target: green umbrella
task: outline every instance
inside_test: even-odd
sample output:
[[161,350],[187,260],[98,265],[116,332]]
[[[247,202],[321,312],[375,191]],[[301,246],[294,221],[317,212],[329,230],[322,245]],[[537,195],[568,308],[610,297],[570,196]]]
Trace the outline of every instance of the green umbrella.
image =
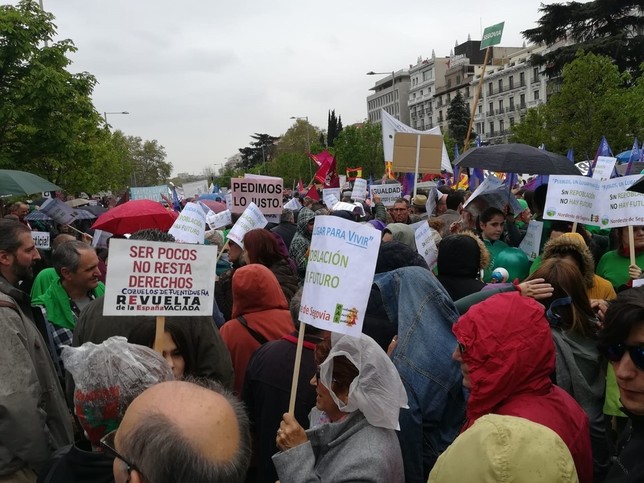
[[27,195],[47,191],[60,191],[62,188],[36,175],[27,172],[14,170],[0,169],[0,195]]

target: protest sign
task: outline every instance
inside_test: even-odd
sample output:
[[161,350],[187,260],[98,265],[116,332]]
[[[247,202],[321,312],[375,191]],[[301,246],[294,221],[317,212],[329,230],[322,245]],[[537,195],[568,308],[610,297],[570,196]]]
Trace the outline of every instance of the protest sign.
[[198,181],[186,183],[182,184],[183,191],[183,195],[184,199],[194,197],[199,195],[204,194],[209,192],[208,187],[208,182],[206,179]]
[[357,178],[354,181],[351,197],[354,201],[364,201],[366,197],[367,187],[367,179]]
[[592,179],[601,180],[606,180],[610,179],[614,170],[617,158],[613,157],[603,156],[598,156],[596,164],[592,175]]
[[438,190],[435,186],[430,189],[427,197],[427,201],[425,205],[426,212],[429,216],[433,216],[435,212],[437,205],[443,194],[443,193],[438,191]]
[[335,193],[337,189],[334,188],[330,189],[324,189],[323,192],[323,198],[324,202],[327,207],[327,208],[332,210],[334,205],[340,202],[339,201],[339,200]]
[[409,225],[414,231],[416,231],[425,225],[429,225],[428,224],[427,220],[422,220],[417,222],[416,222]]
[[203,244],[205,231],[206,215],[199,203],[188,202],[183,209],[169,230],[168,233],[174,236],[176,241],[187,243]]
[[340,188],[342,189],[348,186],[347,179],[346,175],[339,175],[339,180]]
[[228,239],[234,242],[238,245],[243,248],[243,238],[247,232],[253,229],[264,228],[268,222],[259,209],[252,201],[249,206],[244,211],[228,234]]
[[539,254],[540,244],[542,238],[543,228],[543,223],[539,221],[533,220],[529,222],[526,233],[519,246],[520,249],[527,255],[528,259],[532,261],[536,259]]
[[361,216],[365,216],[364,209],[358,201],[356,204],[344,202],[338,202],[332,207],[332,211],[347,211],[353,214],[358,214]]
[[641,279],[637,279],[633,280],[632,285],[633,288],[644,286],[644,279],[640,278]]
[[639,175],[631,175],[602,181],[600,185],[601,194],[600,207],[600,226],[603,228],[611,228],[630,225],[640,225],[644,224],[644,194],[626,190],[642,177]]
[[128,316],[139,315],[171,316],[176,315],[212,315],[214,295],[215,269],[217,246],[192,245],[136,240],[115,239],[110,242],[110,268],[107,274],[104,310],[104,315]]
[[382,202],[385,207],[392,207],[397,199],[402,197],[402,188],[400,183],[394,183],[390,184],[371,185],[370,190],[372,199],[376,196],[380,197],[380,201]]
[[266,217],[267,223],[271,223],[278,224],[280,223],[280,215],[272,215],[268,214],[264,216]]
[[302,301],[299,316],[301,321],[322,329],[352,335],[357,337],[361,336],[364,317],[373,279],[380,241],[380,236],[373,228],[334,216],[316,216],[315,221],[303,289]]
[[232,218],[230,210],[226,210],[221,212],[217,214],[210,210],[206,216],[206,220],[211,229],[215,229],[227,226],[227,225],[232,224]]
[[36,248],[46,250],[50,249],[50,232],[32,231],[31,234],[33,240]]
[[283,182],[281,178],[232,178],[231,183],[232,205],[228,206],[232,213],[242,213],[251,203],[256,205],[260,209],[263,214],[281,214],[282,206]]
[[479,216],[487,207],[494,207],[500,210],[504,211],[507,204],[512,213],[518,214],[523,211],[516,198],[502,182],[494,176],[490,175],[481,183],[467,201],[464,206],[474,217]]
[[92,241],[92,247],[97,248],[107,248],[107,240],[114,235],[112,233],[102,230],[96,229],[93,236]]
[[341,193],[341,188],[325,188],[322,190],[323,196],[323,200],[325,195],[330,194],[334,195],[337,200],[337,201],[341,201],[342,196]]
[[434,265],[436,264],[438,252],[433,236],[432,229],[426,221],[415,231],[416,248],[419,254],[425,259],[430,269],[433,269]]
[[233,201],[232,193],[228,192],[226,192],[224,196],[225,198],[225,202],[229,210],[232,207]]
[[163,202],[162,194],[167,196],[171,193],[166,185],[157,185],[159,186],[143,187],[130,187],[130,200],[146,199],[159,202]]
[[292,199],[285,204],[284,204],[283,208],[286,209],[293,210],[291,211],[296,211],[301,210],[302,206],[297,198],[292,198]]
[[60,224],[64,224],[68,225],[74,221],[78,215],[78,211],[72,208],[57,198],[50,198],[40,207],[40,211],[46,214],[55,221]]
[[548,188],[545,205],[544,219],[552,219],[576,222],[599,226],[600,214],[601,207],[599,198],[601,181],[586,177],[569,175],[551,175],[549,179]]

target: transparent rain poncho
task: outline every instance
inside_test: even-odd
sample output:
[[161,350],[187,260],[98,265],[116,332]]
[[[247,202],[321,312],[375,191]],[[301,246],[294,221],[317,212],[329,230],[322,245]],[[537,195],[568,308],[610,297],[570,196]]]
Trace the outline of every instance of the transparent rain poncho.
[[[359,409],[372,426],[399,430],[398,420],[400,408],[407,408],[407,395],[397,370],[391,360],[378,344],[371,338],[364,334],[359,338],[346,335],[333,334],[331,342],[332,347],[327,358],[320,366],[320,381],[328,388],[331,395],[340,410],[344,412],[353,412]],[[358,376],[350,383],[347,404],[343,403],[332,390],[333,359],[339,356],[344,356],[355,365],[359,372]]]

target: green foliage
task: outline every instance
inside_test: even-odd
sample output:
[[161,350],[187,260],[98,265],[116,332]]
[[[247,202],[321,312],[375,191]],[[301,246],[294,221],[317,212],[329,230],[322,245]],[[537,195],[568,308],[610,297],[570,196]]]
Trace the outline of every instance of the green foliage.
[[250,169],[258,165],[269,161],[274,157],[276,149],[275,143],[281,138],[272,136],[268,134],[256,133],[250,137],[256,141],[251,142],[249,147],[240,148],[239,151],[242,156],[241,167],[250,172]]
[[317,144],[320,132],[319,128],[315,127],[303,118],[298,118],[286,132],[280,136],[275,152],[276,156],[288,153],[293,154],[304,154],[308,152],[319,152]]
[[607,57],[579,51],[574,61],[563,68],[563,81],[558,92],[552,95],[546,104],[529,110],[524,118],[513,127],[513,141],[537,146],[545,142],[550,151],[564,153],[573,146],[578,159],[592,159],[602,135],[605,136],[615,153],[630,147],[635,136],[641,139],[644,134],[644,81],[641,75],[632,86],[628,84],[629,73],[620,74],[617,66]]
[[327,140],[327,146],[330,147],[334,146],[335,139],[339,136],[343,129],[341,118],[341,116],[337,117],[334,110],[328,112]]
[[[470,115],[469,109],[463,98],[459,90],[450,103],[450,105],[447,110],[447,117],[449,134],[458,144],[461,150],[468,130]],[[476,133],[472,133],[471,137],[476,137]]]
[[363,169],[363,177],[366,178],[373,175],[374,179],[382,177],[385,169],[382,139],[382,132],[380,124],[375,124],[367,122],[357,125],[352,125],[345,127],[334,143],[334,152],[338,165],[338,173],[341,174],[345,172],[347,167],[355,168],[361,166]]
[[555,76],[562,72],[564,66],[575,58],[576,52],[579,48],[612,58],[620,71],[631,71],[636,77],[641,73],[640,66],[644,49],[644,37],[641,26],[644,9],[641,0],[595,0],[587,3],[571,2],[565,4],[555,3],[547,5],[542,4],[539,10],[543,15],[538,21],[538,27],[521,32],[527,39],[536,44],[543,43],[550,45],[565,39],[575,41],[575,45],[561,47],[544,55],[533,56],[531,61],[535,65],[545,65],[545,70],[549,77]]

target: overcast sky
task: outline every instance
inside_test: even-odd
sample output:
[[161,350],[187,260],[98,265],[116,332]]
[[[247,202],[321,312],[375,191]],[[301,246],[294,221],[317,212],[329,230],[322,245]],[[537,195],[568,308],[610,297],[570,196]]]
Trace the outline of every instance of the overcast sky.
[[292,124],[291,116],[308,116],[311,123],[325,130],[328,110],[334,108],[345,126],[366,119],[366,98],[370,87],[383,76],[366,76],[367,71],[387,72],[409,67],[419,56],[430,57],[433,48],[437,56],[448,56],[456,41],[480,38],[481,28],[505,21],[502,46],[522,46],[521,31],[535,26],[540,0],[454,0],[450,2],[361,0],[330,0],[315,2],[304,0],[239,0],[235,1],[175,0],[43,0],[45,9],[55,15],[59,39],[71,38],[79,51],[72,56],[71,72],[88,71],[99,80],[92,99],[98,112],[128,111],[130,115],[108,115],[109,125],[130,135],[157,140],[164,146],[175,171],[200,174],[205,167],[219,167],[241,147],[249,145],[251,133],[283,134]]

